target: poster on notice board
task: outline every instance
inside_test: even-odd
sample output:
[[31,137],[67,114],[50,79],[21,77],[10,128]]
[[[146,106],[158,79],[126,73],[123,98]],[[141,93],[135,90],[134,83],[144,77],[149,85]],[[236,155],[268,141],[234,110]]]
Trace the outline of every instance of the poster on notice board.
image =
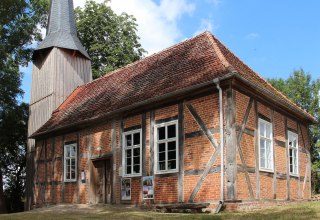
[[147,176],[143,177],[143,199],[154,199],[154,177],[152,176]]

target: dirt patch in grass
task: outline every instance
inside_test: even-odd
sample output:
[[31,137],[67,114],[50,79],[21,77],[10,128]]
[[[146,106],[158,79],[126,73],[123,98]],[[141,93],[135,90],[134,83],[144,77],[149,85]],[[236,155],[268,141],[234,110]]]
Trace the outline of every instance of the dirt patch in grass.
[[320,219],[320,202],[310,202],[302,204],[291,205],[280,207],[276,207],[268,209],[249,212],[239,212],[227,213],[223,212],[218,214],[186,214],[164,213],[159,213],[151,211],[139,209],[131,206],[111,205],[58,205],[41,208],[27,212],[11,214],[0,215],[0,219],[8,220],[7,219],[13,220],[18,219],[28,220],[35,219],[86,219],[120,219],[124,220],[131,219],[176,219],[174,220],[183,219],[215,219],[219,220],[230,219],[248,220],[271,219],[292,220],[309,219]]

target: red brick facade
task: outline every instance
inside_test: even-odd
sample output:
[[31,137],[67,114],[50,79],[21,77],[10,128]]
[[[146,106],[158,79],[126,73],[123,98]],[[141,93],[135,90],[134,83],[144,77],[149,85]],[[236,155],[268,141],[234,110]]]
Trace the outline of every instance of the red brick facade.
[[[131,200],[122,200],[120,187],[122,166],[122,133],[126,130],[140,128],[145,131],[143,158],[142,169],[145,176],[154,175],[154,200],[150,203],[178,203],[180,190],[184,202],[209,202],[215,205],[220,199],[220,153],[217,157],[192,201],[189,200],[208,162],[215,151],[208,138],[201,130],[199,124],[186,105],[191,104],[206,126],[212,133],[219,144],[219,106],[218,91],[195,97],[129,116],[118,117],[111,121],[102,122],[98,125],[80,129],[73,132],[36,140],[35,201],[37,207],[45,204],[68,203],[96,203],[96,195],[93,189],[93,178],[94,160],[104,158],[112,162],[111,203],[141,205],[148,202],[142,198],[142,176],[131,177]],[[236,201],[295,200],[311,198],[310,175],[308,126],[293,116],[284,114],[275,107],[254,98],[242,138],[240,146],[242,151],[250,182],[249,187],[246,177],[246,173],[238,151],[236,151],[236,161],[237,168],[235,185]],[[154,156],[154,137],[150,136],[153,129],[152,125],[167,120],[178,120],[183,118],[182,128],[183,146],[183,167],[183,176],[178,172],[167,174],[154,174],[153,160]],[[257,131],[256,121],[260,116],[272,123],[273,130],[274,172],[260,171],[257,165],[256,139]],[[77,180],[73,182],[64,182],[63,174],[64,170],[64,142],[77,142]],[[287,135],[288,130],[298,134],[299,146],[299,176],[287,175],[288,158]],[[235,90],[236,129],[238,135],[251,97]],[[224,110],[224,121],[226,121],[226,93],[224,92],[223,102]],[[228,201],[227,183],[225,178],[224,199]],[[81,171],[85,171],[85,181],[81,182]],[[183,114],[179,116],[179,106],[182,106]],[[253,191],[254,198],[250,198],[250,187]],[[179,186],[179,179],[183,184]],[[224,138],[228,135],[225,131]]]

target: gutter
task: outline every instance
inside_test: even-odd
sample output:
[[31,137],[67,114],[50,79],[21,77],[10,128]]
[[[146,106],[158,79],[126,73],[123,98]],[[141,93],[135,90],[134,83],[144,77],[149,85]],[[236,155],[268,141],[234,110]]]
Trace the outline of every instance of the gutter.
[[216,84],[216,86],[219,92],[219,109],[220,123],[219,121],[220,127],[220,159],[221,163],[220,180],[220,199],[219,204],[215,212],[218,213],[220,212],[224,203],[224,142],[223,123],[223,109],[222,92],[222,88],[220,87],[220,83],[219,79],[216,79],[212,81]]

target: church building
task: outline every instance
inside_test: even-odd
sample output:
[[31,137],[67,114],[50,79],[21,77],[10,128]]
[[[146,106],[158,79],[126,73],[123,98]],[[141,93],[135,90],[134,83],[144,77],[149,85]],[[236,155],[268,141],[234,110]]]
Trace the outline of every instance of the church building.
[[77,36],[72,0],[51,0],[50,13],[46,37],[34,52],[29,125],[29,142],[27,160],[26,209],[61,203],[88,204],[106,203],[171,207],[175,205],[202,205],[215,208],[221,202],[232,208],[247,207],[251,205],[279,204],[311,199],[311,174],[309,125],[317,122],[315,118],[295,104],[244,63],[213,35],[205,32],[112,72],[92,81],[90,57],[81,44]]

